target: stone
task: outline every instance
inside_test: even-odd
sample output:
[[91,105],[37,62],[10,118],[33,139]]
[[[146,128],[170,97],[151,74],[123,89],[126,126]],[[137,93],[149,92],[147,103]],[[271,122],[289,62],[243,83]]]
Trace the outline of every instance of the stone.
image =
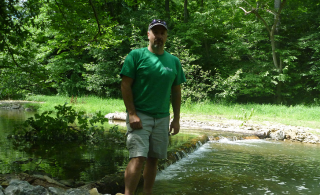
[[64,194],[65,190],[58,188],[53,187],[49,187],[48,190],[51,195],[59,195]]
[[98,188],[93,188],[89,191],[90,195],[99,195],[99,193],[97,189]]
[[280,130],[276,131],[274,131],[270,133],[270,138],[274,140],[283,140],[285,138],[285,134],[284,131]]
[[246,136],[242,138],[244,139],[259,139],[259,137],[255,135],[250,135],[252,136]]
[[90,195],[89,191],[88,190],[78,189],[68,189],[65,193],[65,195]]
[[11,180],[8,187],[5,190],[5,195],[15,195],[19,194],[28,195],[35,195],[33,194],[40,195],[47,195],[50,193],[44,187],[40,186],[33,186],[28,183],[29,182],[17,180],[13,179],[15,180]]
[[32,186],[32,188],[24,193],[27,195],[30,195],[28,194],[33,195],[35,194],[40,195],[49,195],[49,193],[47,189],[43,187],[38,185],[39,186]]
[[106,116],[105,114],[105,118],[107,118],[111,120],[126,120],[126,118],[127,114],[125,113],[119,113],[115,112],[117,113],[108,113]]
[[13,104],[11,107],[11,109],[18,109],[22,106],[19,104]]
[[6,188],[8,185],[9,187],[9,183],[7,181],[3,181],[0,186],[2,186]]
[[0,184],[0,195],[4,195],[4,191],[3,193],[4,190],[2,186]]

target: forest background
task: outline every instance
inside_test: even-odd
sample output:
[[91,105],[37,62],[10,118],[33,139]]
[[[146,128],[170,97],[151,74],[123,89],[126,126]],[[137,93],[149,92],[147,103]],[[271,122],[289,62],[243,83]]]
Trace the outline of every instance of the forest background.
[[212,101],[218,103],[224,102],[233,103],[253,103],[293,105],[301,104],[317,106],[320,102],[320,43],[320,18],[319,14],[320,2],[312,0],[242,0],[220,0],[214,1],[200,0],[35,0],[0,0],[0,99],[22,99],[31,94],[75,96],[91,95],[106,98],[121,98],[119,74],[126,56],[132,49],[148,46],[147,32],[148,24],[154,19],[163,19],[168,23],[169,29],[166,50],[179,58],[188,80],[182,87],[184,102]]

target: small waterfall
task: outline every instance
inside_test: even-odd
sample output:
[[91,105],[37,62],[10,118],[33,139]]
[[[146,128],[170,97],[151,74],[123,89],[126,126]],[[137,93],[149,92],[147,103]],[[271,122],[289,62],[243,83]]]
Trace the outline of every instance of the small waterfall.
[[177,159],[177,161],[182,159],[182,158],[179,152],[176,152],[175,155]]
[[171,151],[167,153],[167,158],[165,159],[160,159],[158,163],[158,170],[161,171],[165,169],[176,162],[182,159],[182,158],[189,157],[188,153],[189,154],[193,153],[195,151],[203,145],[202,142],[210,141],[209,140],[209,138],[205,135],[198,138],[196,138],[176,148],[175,151]]
[[199,140],[197,143],[196,141],[196,149],[197,149],[202,146],[202,144]]
[[232,141],[237,141],[237,137],[235,136],[233,136]]
[[184,150],[181,151],[183,155],[183,157],[188,157],[188,155]]
[[192,147],[190,147],[188,153],[193,153],[194,152],[194,148]]

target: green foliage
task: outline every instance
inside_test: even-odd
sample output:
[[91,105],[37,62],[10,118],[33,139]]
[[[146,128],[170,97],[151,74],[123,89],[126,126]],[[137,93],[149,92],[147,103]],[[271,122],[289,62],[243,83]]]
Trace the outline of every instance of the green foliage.
[[56,111],[56,117],[51,117],[52,111],[44,112],[40,115],[36,113],[33,119],[33,117],[28,118],[23,124],[15,127],[15,133],[14,137],[19,138],[30,140],[65,141],[86,141],[101,137],[102,138],[104,134],[104,130],[103,126],[98,127],[94,125],[97,123],[101,123],[102,124],[108,120],[99,112],[89,120],[87,116],[85,116],[85,112],[76,112],[71,106],[67,106],[66,104],[55,106]]
[[36,111],[42,106],[38,103],[27,103],[23,105],[23,106],[26,110],[27,108],[33,111]]
[[241,83],[240,74],[242,73],[242,69],[237,70],[234,75],[230,75],[228,78],[224,79],[223,79],[218,72],[215,76],[215,77],[218,83],[216,90],[217,90],[216,96],[218,99],[222,99],[226,102],[234,102],[240,89],[240,81]]
[[241,112],[243,112],[239,115],[236,115],[236,119],[237,117],[238,119],[243,121],[240,126],[242,126],[246,123],[251,119],[254,113],[254,109],[252,107],[249,115],[246,110],[242,108],[241,107]]
[[168,50],[170,53],[176,56],[180,59],[181,64],[186,77],[186,82],[182,86],[182,97],[184,101],[192,101],[197,102],[204,101],[209,98],[209,93],[214,89],[215,85],[212,79],[209,71],[204,71],[201,66],[194,64],[194,62],[200,57],[190,54],[185,45],[182,44],[180,38],[174,37],[170,44],[170,48]]
[[120,144],[124,144],[126,140],[126,138],[124,134],[120,131],[119,130],[118,125],[114,125],[116,126],[111,127],[108,132],[110,137],[111,138],[113,142]]
[[[298,103],[315,103],[314,99],[320,96],[319,79],[319,21],[318,12],[320,4],[313,0],[300,1],[296,0],[288,1],[281,13],[281,22],[275,39],[277,43],[276,52],[280,57],[281,67],[274,67],[269,37],[265,24],[254,14],[245,14],[241,7],[249,12],[256,8],[256,12],[265,20],[267,27],[271,27],[274,21],[274,15],[267,10],[274,10],[274,2],[250,0],[244,1],[233,0],[207,1],[188,1],[188,20],[184,21],[184,1],[169,1],[169,7],[165,7],[165,1],[151,0],[105,1],[101,0],[89,1],[51,0],[47,1],[37,0],[20,1],[11,0],[0,3],[0,99],[23,98],[26,93],[41,94],[57,94],[80,96],[91,94],[101,97],[120,97],[119,85],[120,81],[119,73],[125,56],[133,49],[147,46],[147,23],[155,18],[165,19],[169,25],[167,50],[180,58],[188,80],[183,87],[183,101],[203,101],[217,98],[221,101],[234,102],[273,102],[280,86],[282,89],[283,103],[293,104]],[[242,73],[237,72],[241,69]]]

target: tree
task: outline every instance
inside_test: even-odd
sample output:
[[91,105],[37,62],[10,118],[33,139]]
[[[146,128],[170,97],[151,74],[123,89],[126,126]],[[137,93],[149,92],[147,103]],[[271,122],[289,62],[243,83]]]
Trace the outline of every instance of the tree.
[[[262,21],[267,30],[269,34],[270,41],[272,50],[273,64],[280,74],[282,73],[283,67],[282,61],[279,54],[277,54],[277,51],[276,42],[275,38],[279,30],[280,18],[281,11],[282,11],[286,3],[286,0],[275,0],[274,3],[274,9],[270,9],[268,4],[266,3],[262,3],[261,1],[257,1],[256,7],[251,6],[251,4],[247,2],[249,1],[243,0],[250,8],[249,12],[245,8],[241,7],[238,8],[242,9],[245,13],[245,15],[252,14],[250,13],[255,14],[256,17]],[[273,15],[274,16],[274,20],[272,25],[270,29],[266,19],[262,17],[261,16],[258,11],[263,10]],[[281,84],[282,82],[280,78],[277,87],[277,103],[281,103]]]

